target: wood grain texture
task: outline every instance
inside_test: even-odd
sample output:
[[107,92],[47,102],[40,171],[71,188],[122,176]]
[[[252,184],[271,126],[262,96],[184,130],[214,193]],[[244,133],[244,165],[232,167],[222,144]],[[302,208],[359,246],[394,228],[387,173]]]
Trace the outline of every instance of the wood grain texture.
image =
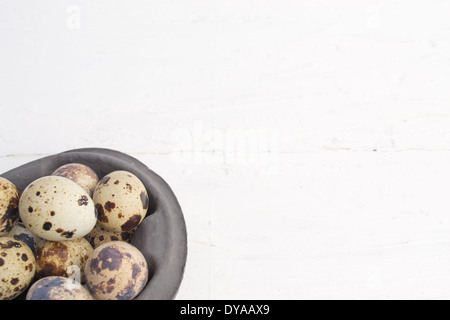
[[163,177],[175,191],[185,214],[189,238],[189,251],[184,279],[177,297],[181,299],[270,299],[325,298],[364,299],[448,299],[450,252],[450,206],[447,201],[450,188],[450,78],[449,1],[390,1],[386,0],[304,1],[284,0],[96,1],[22,1],[2,0],[0,4],[0,173],[39,157],[81,147],[103,147],[119,150],[139,159]]

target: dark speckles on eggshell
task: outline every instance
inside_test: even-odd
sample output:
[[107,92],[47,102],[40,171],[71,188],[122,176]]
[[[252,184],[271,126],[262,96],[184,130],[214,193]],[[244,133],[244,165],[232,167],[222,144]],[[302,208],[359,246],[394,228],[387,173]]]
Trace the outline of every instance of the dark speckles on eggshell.
[[0,248],[5,249],[9,249],[13,247],[19,248],[23,246],[20,243],[16,241],[9,240],[5,242],[7,243],[0,242]]
[[60,234],[61,234],[62,237],[69,239],[73,237],[76,231],[76,229],[74,230],[69,230],[69,231],[59,228],[55,231]]
[[106,176],[102,178],[100,182],[102,184],[107,184],[109,182],[110,178],[109,176]]
[[[20,217],[29,230],[37,236],[46,240],[55,241],[64,241],[67,239],[75,239],[86,235],[96,223],[95,211],[93,201],[82,187],[73,181],[64,177],[47,175],[34,180],[34,188],[26,187],[23,192],[19,202]],[[40,192],[39,196],[35,195]]]
[[121,251],[113,247],[107,247],[102,250],[98,253],[98,258],[101,263],[101,269],[108,269],[109,271],[118,270],[119,270],[120,267],[122,262],[123,255]]
[[122,291],[116,295],[116,298],[119,300],[129,300],[133,298],[136,294],[134,282],[133,281],[129,281],[129,283],[127,287]]
[[36,256],[37,260],[40,260],[42,256],[56,256],[62,261],[66,261],[68,257],[67,249],[68,249],[67,245],[63,242],[53,242],[51,247],[50,247],[43,249],[43,247],[42,246],[38,246],[38,248],[36,252]]
[[142,204],[144,210],[147,210],[148,208],[149,202],[149,198],[147,193],[143,191],[143,192],[140,193],[140,197]]
[[63,270],[59,270],[56,265],[56,264],[49,262],[44,263],[38,268],[40,268],[38,273],[37,276],[42,278],[44,277],[56,275],[61,275],[61,271],[65,273],[65,271]]
[[79,275],[81,276],[78,281],[84,282],[84,263],[93,249],[87,240],[83,238],[71,241],[43,241],[38,246],[36,255],[37,271],[36,275],[40,278],[51,276],[62,276],[67,277],[72,274],[71,266],[76,266],[80,272]]
[[130,231],[137,227],[139,224],[142,218],[142,216],[138,214],[136,214],[131,217],[123,224],[121,226],[122,231]]
[[47,231],[51,230],[52,226],[52,223],[50,222],[45,222],[43,225],[43,229]]
[[74,233],[74,231],[65,231],[61,233],[62,236],[68,239],[71,239],[73,237]]
[[[140,295],[140,299],[171,299],[179,286],[186,255],[186,234],[183,216],[176,199],[167,183],[155,173],[148,169],[146,165],[126,154],[113,150],[94,148],[73,150],[41,159],[6,173],[4,177],[16,177],[22,189],[32,180],[27,177],[32,176],[42,168],[55,168],[63,162],[84,161],[104,175],[104,168],[109,171],[122,169],[135,170],[142,176],[151,193],[149,208],[152,213],[158,208],[160,214],[148,218],[156,219],[158,227],[162,225],[164,228],[152,228],[155,223],[148,223],[139,228],[135,242],[146,249],[148,245],[157,249],[154,259],[158,265],[167,265],[168,267],[161,270],[157,274],[157,281],[164,284],[155,289],[152,285]],[[145,240],[154,234],[157,241],[153,243]],[[168,251],[158,250],[165,247]],[[168,241],[172,241],[170,245],[166,245]],[[180,257],[173,260],[173,256]],[[56,217],[60,214],[57,210]],[[157,206],[153,200],[157,200]]]
[[131,237],[131,233],[129,232],[121,232],[121,237],[123,241],[126,241],[130,239]]
[[98,182],[98,177],[94,170],[88,166],[80,163],[69,163],[62,166],[55,170],[52,174],[54,176],[58,176],[70,179],[78,184],[91,196]]
[[110,278],[107,282],[106,292],[109,293],[111,293],[114,289],[114,285],[116,281],[114,278]]
[[100,260],[99,258],[95,258],[91,260],[89,267],[91,272],[94,273],[100,273],[102,269],[101,270],[100,264]]
[[132,274],[133,280],[141,271],[141,269],[139,265],[135,264],[133,264],[132,269]]
[[88,287],[99,300],[130,300],[135,298],[143,289],[148,279],[148,268],[144,257],[138,249],[130,244],[120,241],[113,241],[104,244],[96,248],[87,262],[85,271],[87,280],[86,283]]
[[116,204],[114,202],[108,201],[107,201],[104,206],[105,210],[107,210],[109,212],[116,207]]
[[35,263],[34,255],[26,244],[9,236],[0,237],[0,291],[3,295],[3,299],[9,300],[17,297],[26,289],[33,279],[34,275],[34,269],[32,273],[28,272],[28,267],[30,264],[34,267]]
[[2,187],[0,190],[0,234],[4,234],[10,231],[19,217],[18,207],[19,203],[19,192],[14,184],[8,180],[0,177],[0,186]]
[[64,279],[60,277],[47,277],[49,278],[45,278],[41,279],[39,285],[35,286],[33,286],[32,290],[30,290],[27,300],[51,300],[52,294],[52,289],[56,287],[60,287],[64,285]]
[[89,198],[86,196],[85,195],[81,196],[78,200],[78,205],[81,206],[87,206],[89,202]]
[[[49,277],[46,279],[42,279],[35,283],[30,289],[26,297],[27,300],[94,300],[92,296],[87,289],[74,280],[65,277],[57,276],[56,277]],[[40,282],[49,279],[52,282],[54,278],[58,278],[61,279],[61,283],[42,283]]]
[[17,234],[13,235],[13,238],[17,240],[21,241],[28,245],[33,252],[35,252],[35,241],[32,236],[26,233],[19,233],[21,234]]
[[97,213],[97,219],[101,222],[107,223],[108,222],[108,218],[105,214],[103,206],[100,204],[96,204],[95,206]]
[[19,217],[19,213],[18,208],[19,199],[15,197],[12,197],[6,209],[6,212],[2,215],[0,215],[0,231],[9,232],[12,228]]
[[135,229],[140,223],[146,215],[149,205],[148,195],[144,184],[140,181],[138,177],[133,175],[127,171],[118,170],[108,174],[110,183],[106,185],[102,184],[98,185],[94,193],[93,198],[95,205],[104,207],[104,217],[99,210],[99,215],[98,220],[103,227],[116,232],[129,231]]

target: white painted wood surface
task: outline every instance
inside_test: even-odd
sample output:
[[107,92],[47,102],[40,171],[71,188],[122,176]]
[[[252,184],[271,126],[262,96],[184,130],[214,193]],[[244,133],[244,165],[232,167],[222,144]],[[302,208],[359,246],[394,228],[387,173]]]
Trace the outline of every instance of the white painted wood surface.
[[106,147],[131,154],[161,175],[172,187],[183,207],[189,234],[188,262],[177,299],[446,299],[450,297],[450,31],[450,0],[352,0],[336,1],[260,0],[50,1],[0,0],[0,173],[39,157],[79,147]]

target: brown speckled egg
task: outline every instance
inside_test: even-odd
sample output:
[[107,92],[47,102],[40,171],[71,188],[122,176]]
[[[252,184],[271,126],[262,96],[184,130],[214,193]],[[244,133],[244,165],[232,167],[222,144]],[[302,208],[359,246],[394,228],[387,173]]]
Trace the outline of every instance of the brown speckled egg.
[[87,289],[79,283],[72,279],[60,276],[50,276],[41,279],[35,282],[30,288],[26,296],[26,300],[94,300],[94,299]]
[[30,230],[26,228],[24,224],[21,222],[17,222],[11,230],[7,235],[7,236],[12,237],[17,240],[19,240],[23,242],[29,246],[31,250],[35,253],[36,247],[40,242],[42,239],[33,234]]
[[10,300],[20,295],[30,284],[34,277],[36,268],[35,258],[33,253],[29,247],[24,243],[11,237],[0,237],[0,300]]
[[85,238],[89,241],[93,248],[97,247],[104,243],[112,241],[124,241],[130,243],[134,230],[126,232],[127,231],[120,232],[104,229],[99,223],[94,228]]
[[86,286],[95,298],[101,300],[132,300],[142,291],[146,284],[148,279],[148,265],[143,255],[137,248],[130,244],[122,241],[113,241],[101,245],[97,247],[88,259],[85,266]]
[[95,188],[99,180],[99,179],[95,171],[88,166],[78,163],[70,163],[62,166],[56,169],[51,175],[64,177],[74,181],[78,184],[92,197]]
[[4,178],[0,177],[0,236],[5,236],[12,228],[18,219],[19,215],[18,209],[19,199],[19,192],[17,188],[13,183],[8,180]]
[[140,224],[146,215],[149,204],[149,198],[145,187],[141,181],[132,173],[125,171],[114,171],[103,177],[98,184],[94,192],[93,198],[98,214],[98,223],[106,229],[120,232],[133,230]]
[[95,207],[93,201],[85,190],[72,180],[63,177],[55,176],[46,176],[36,180],[26,187],[20,198],[19,205],[19,209],[20,217],[27,228],[31,230],[34,234],[44,239],[54,241],[61,241],[75,239],[83,237],[93,229],[97,221]]
[[37,278],[41,278],[49,276],[54,276],[75,277],[79,282],[84,283],[84,266],[89,256],[93,251],[93,249],[89,242],[84,238],[80,238],[74,240],[57,242],[53,241],[44,240],[37,246],[36,255],[36,262],[37,266],[36,274]]

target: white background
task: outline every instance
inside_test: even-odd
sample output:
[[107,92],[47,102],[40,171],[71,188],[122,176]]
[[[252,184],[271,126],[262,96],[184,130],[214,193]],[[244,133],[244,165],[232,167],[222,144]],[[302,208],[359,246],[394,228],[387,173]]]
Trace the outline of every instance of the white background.
[[40,1],[0,0],[0,173],[42,156],[82,147],[106,147],[129,153],[162,176],[172,187],[183,208],[188,229],[189,251],[184,278],[177,299],[450,299],[450,0],[162,0]]

